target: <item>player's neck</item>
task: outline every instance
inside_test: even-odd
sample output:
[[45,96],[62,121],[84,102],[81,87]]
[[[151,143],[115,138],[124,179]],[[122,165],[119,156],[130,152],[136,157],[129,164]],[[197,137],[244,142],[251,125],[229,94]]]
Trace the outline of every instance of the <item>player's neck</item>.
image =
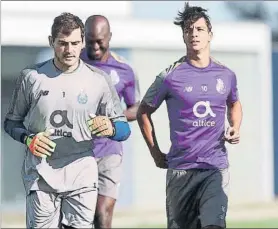
[[210,62],[210,52],[206,50],[205,52],[205,50],[202,52],[195,52],[191,51],[187,52],[187,59],[190,64],[196,67],[201,68],[205,68],[209,66]]
[[80,63],[80,60],[78,60],[75,64],[71,66],[67,66],[63,64],[55,58],[54,59],[54,63],[55,67],[64,73],[70,73],[75,71],[78,67]]
[[107,62],[108,59],[110,55],[110,53],[108,50],[103,56],[100,61],[103,62]]

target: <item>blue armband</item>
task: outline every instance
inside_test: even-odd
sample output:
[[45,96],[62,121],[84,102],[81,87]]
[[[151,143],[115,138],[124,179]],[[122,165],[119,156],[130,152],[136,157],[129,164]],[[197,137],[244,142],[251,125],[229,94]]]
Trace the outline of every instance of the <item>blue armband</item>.
[[117,141],[124,141],[130,136],[131,132],[130,128],[128,123],[123,121],[117,121],[113,122],[113,124],[115,129],[115,133],[114,136],[110,137],[110,139]]

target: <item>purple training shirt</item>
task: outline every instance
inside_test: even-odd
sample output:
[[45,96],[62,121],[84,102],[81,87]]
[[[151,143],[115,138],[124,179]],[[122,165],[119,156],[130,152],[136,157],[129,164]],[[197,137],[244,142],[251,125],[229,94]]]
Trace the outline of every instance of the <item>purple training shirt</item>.
[[[114,85],[121,101],[122,99],[128,107],[134,105],[140,101],[140,94],[139,83],[136,75],[131,67],[127,64],[126,60],[122,57],[111,51],[107,61],[103,62],[91,60],[88,58],[85,48],[81,54],[80,58],[88,64],[98,68],[102,70],[108,74],[111,78]],[[119,142],[106,138],[101,137],[94,139],[94,155],[98,158],[106,156],[113,154],[122,154],[122,146],[121,142]]]
[[232,71],[215,60],[211,59],[209,66],[205,68],[198,68],[193,66],[187,62],[185,56],[158,75],[153,83],[144,96],[143,102],[153,107],[158,108],[164,100],[166,101],[170,126],[171,149],[167,156],[169,167],[174,169],[211,168],[225,168],[229,165],[227,156],[227,152],[223,138],[225,130],[225,117],[227,104],[232,104],[238,100],[237,80],[235,75]]

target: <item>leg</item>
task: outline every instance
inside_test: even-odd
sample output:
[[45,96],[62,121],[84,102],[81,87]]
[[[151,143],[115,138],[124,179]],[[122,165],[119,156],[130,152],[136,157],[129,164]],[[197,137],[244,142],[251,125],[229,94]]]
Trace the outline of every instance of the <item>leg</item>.
[[61,215],[60,213],[61,203],[61,199],[59,195],[55,193],[48,193],[41,191],[31,191],[29,195],[27,196],[26,201],[26,224],[27,228],[60,228]]
[[97,159],[99,175],[99,183],[98,181],[99,189],[99,193],[98,197],[97,204],[95,219],[95,228],[111,228],[114,208],[118,195],[120,181],[122,166],[122,156],[114,154],[115,155],[111,155],[101,158]]
[[166,207],[167,223],[167,227],[168,229],[175,228],[179,228],[175,220],[173,212],[173,204],[170,204],[174,201],[170,200],[173,198],[172,193],[173,192],[171,188],[170,186],[169,188],[170,182],[171,181],[174,171],[169,169],[167,170],[166,181]]
[[96,210],[95,223],[95,228],[99,229],[102,228],[111,228],[112,226],[112,221],[114,206],[116,202],[116,200],[110,197],[99,195],[98,194],[97,206]]
[[182,170],[178,170],[168,169],[167,173],[166,188],[166,201],[167,223],[167,228],[182,228],[193,229],[199,228],[198,211],[197,198],[198,188],[201,181],[194,170],[187,170],[189,171]]
[[202,185],[200,189],[200,201],[199,205],[200,217],[201,224],[203,228],[216,229],[226,228],[226,216],[228,201],[228,192],[229,176],[229,172],[227,168],[222,170],[216,170],[208,171],[209,174]]
[[93,224],[96,206],[97,198],[97,188],[91,187],[93,188],[83,188],[79,190],[74,191],[65,193],[63,197],[61,207],[62,219],[62,223],[63,227],[67,229],[80,228],[93,228]]

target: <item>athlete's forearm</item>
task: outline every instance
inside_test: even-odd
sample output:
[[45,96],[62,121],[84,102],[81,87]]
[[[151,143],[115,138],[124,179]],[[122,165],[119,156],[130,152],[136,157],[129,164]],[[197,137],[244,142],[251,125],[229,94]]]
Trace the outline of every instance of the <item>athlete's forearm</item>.
[[124,113],[126,117],[129,122],[136,120],[136,115],[138,110],[139,104],[140,103],[137,103],[127,108],[124,112]]
[[153,149],[159,149],[159,148],[156,137],[155,132],[154,126],[151,117],[151,115],[153,112],[150,107],[144,105],[140,105],[138,109],[137,116],[137,121],[140,128],[141,132],[148,147],[151,153],[152,153]]
[[22,121],[17,121],[6,119],[5,118],[4,125],[4,130],[15,140],[19,142],[24,143],[24,138],[27,134],[27,136],[31,134],[31,132],[26,129]]
[[231,126],[238,130],[239,130],[241,125],[242,119],[243,114],[242,109],[241,103],[238,101],[228,106],[228,118],[230,125]]

